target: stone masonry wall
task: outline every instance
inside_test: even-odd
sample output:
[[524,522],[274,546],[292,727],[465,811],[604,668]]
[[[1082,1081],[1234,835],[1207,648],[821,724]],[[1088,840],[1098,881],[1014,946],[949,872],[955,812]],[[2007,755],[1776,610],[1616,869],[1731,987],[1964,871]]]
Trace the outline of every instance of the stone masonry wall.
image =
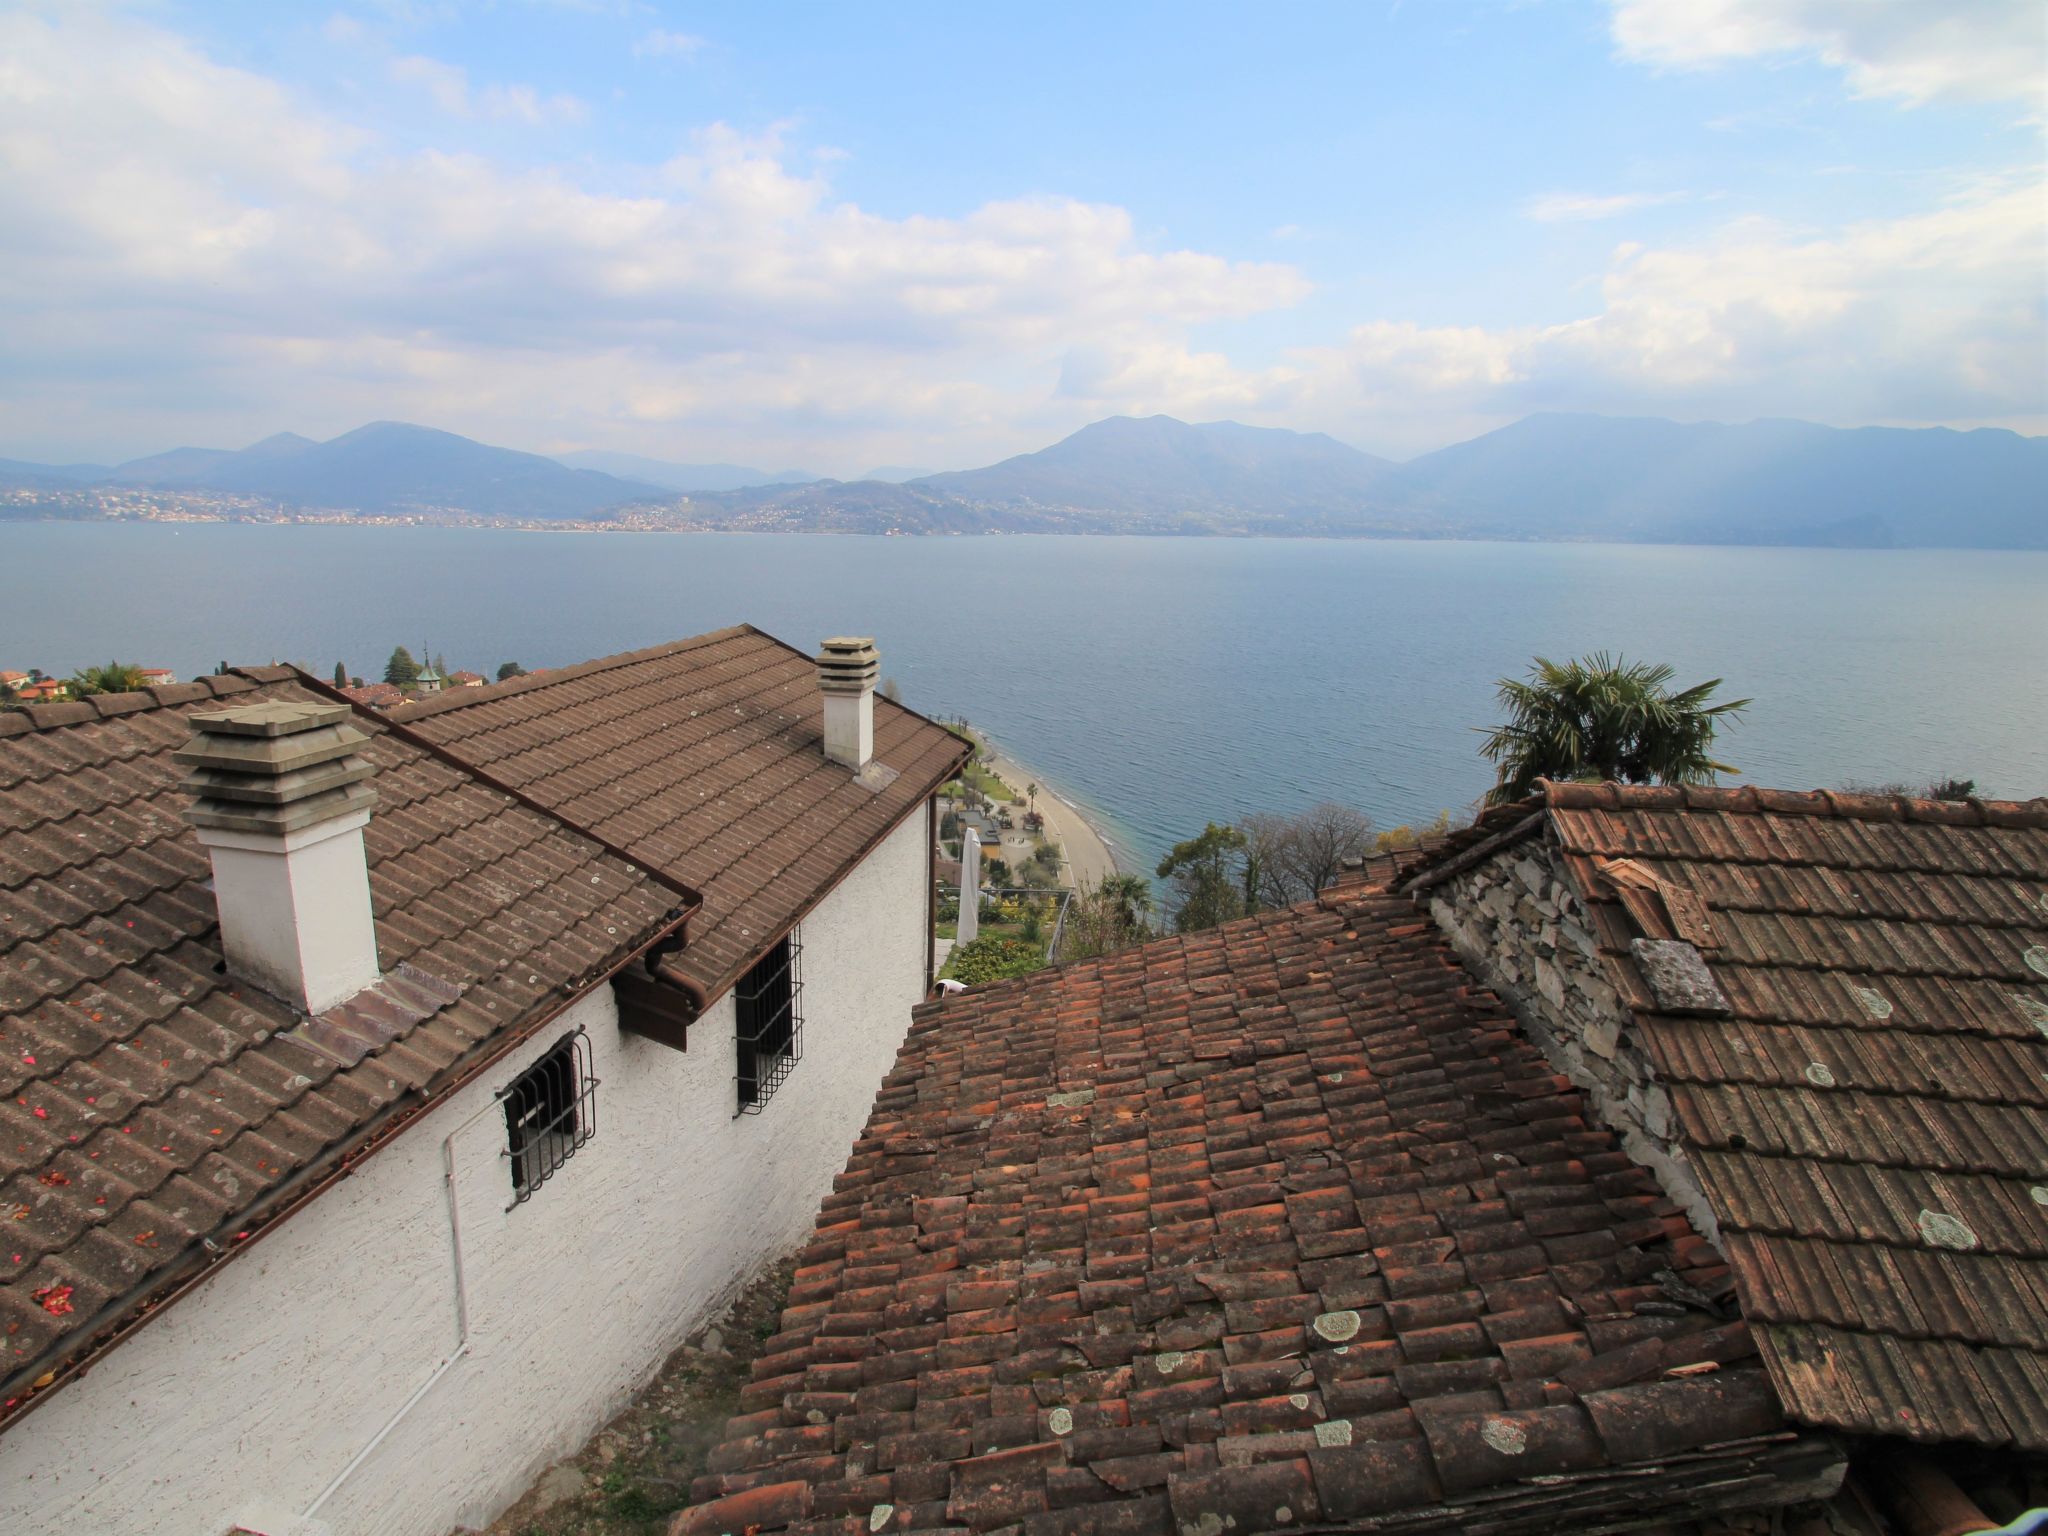
[[1598,957],[1593,929],[1553,844],[1534,839],[1506,849],[1428,892],[1430,913],[1473,973],[1493,989],[1520,1019],[1551,1063],[1587,1094],[1593,1114],[1621,1137],[1623,1151],[1652,1171],[1710,1242],[1718,1239],[1710,1210],[1677,1138],[1670,1100],[1631,1025],[1630,1016]]

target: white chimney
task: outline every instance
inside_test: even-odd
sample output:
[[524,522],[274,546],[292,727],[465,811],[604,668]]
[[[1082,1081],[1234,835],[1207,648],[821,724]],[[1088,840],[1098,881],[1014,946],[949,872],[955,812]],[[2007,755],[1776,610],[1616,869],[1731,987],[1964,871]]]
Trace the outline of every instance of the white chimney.
[[873,757],[873,702],[880,661],[871,637],[836,637],[825,640],[817,659],[823,702],[824,753],[827,758],[850,767],[857,773],[867,768]]
[[376,792],[363,782],[375,770],[356,750],[369,740],[353,723],[348,705],[279,700],[188,717],[196,735],[173,756],[192,768],[184,786],[196,797],[184,814],[210,853],[223,942],[229,971],[309,1013],[320,1013],[380,980],[363,837]]
[[980,885],[981,845],[978,833],[972,826],[963,830],[960,868],[959,907],[956,931],[956,943],[963,944],[971,942],[978,936],[978,917]]

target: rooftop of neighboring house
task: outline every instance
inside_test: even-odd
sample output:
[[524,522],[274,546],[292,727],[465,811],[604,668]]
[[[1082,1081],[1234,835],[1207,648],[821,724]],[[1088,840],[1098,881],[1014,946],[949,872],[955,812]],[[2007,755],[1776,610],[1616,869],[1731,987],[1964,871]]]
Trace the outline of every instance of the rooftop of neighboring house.
[[[1496,810],[1397,882],[1414,890],[1485,858],[1517,859],[1539,844],[1560,860],[1591,923],[1598,956],[1675,1111],[1676,1135],[1724,1241],[1745,1311],[1781,1400],[1796,1419],[1865,1433],[2048,1451],[2048,802],[1943,801],[1821,792],[1551,784],[1534,800]],[[1647,972],[1659,944],[1690,947],[1719,996],[1688,1007]]]
[[350,701],[381,711],[390,711],[407,702],[409,696],[398,686],[382,682],[375,682],[356,687],[348,687],[337,690]]
[[480,673],[468,670],[457,670],[449,675],[447,681],[457,686],[474,687],[486,685],[487,679]]
[[0,1248],[0,1320],[5,1326],[0,1412],[9,1414],[86,1363],[121,1330],[243,1247],[321,1186],[321,1174],[358,1154],[688,918],[693,896],[481,778],[366,709],[353,713],[377,798],[364,834],[382,981],[312,1019],[226,973],[208,856],[187,820],[187,769],[171,757],[194,736],[193,716],[264,701],[337,702],[336,691],[287,667],[263,667],[150,690],[0,713],[0,1196],[10,1216]]
[[662,970],[704,1001],[713,1000],[965,762],[969,744],[940,725],[878,694],[873,700],[874,769],[857,775],[822,755],[822,694],[817,660],[749,626],[738,626],[676,642],[410,702],[393,716],[437,745],[704,896],[687,950],[665,958]]
[[854,1524],[873,1532],[1019,1529],[1027,1536],[1369,1529],[1528,1531],[1687,1519],[1724,1506],[1775,1504],[1828,1492],[1842,1469],[1837,1445],[1787,1423],[1735,1301],[1731,1269],[1546,1061],[1499,1000],[1471,982],[1435,926],[1404,897],[1359,886],[1308,903],[925,1004],[799,1262],[787,1308],[682,1523],[689,1534]]

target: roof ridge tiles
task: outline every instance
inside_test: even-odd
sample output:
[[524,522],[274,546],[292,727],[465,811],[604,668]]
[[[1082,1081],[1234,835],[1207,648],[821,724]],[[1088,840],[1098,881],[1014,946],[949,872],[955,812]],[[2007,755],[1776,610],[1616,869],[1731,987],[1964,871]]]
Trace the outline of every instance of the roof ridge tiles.
[[[1650,811],[1697,810],[1730,813],[1828,816],[1846,820],[1943,825],[2023,827],[2048,826],[2048,798],[1938,800],[1903,794],[1874,794],[1825,788],[1797,791],[1754,785],[1649,785],[1543,780],[1536,801],[1552,810]],[[1505,808],[1493,806],[1484,814],[1489,818]]]

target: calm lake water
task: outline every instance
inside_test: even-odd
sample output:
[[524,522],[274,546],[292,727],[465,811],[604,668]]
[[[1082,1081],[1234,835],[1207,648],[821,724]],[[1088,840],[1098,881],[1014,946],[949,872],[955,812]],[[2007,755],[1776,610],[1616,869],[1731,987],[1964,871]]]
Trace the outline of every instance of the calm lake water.
[[942,539],[721,535],[557,535],[427,529],[11,523],[0,526],[0,665],[60,673],[113,656],[193,672],[276,657],[378,677],[394,644],[445,653],[454,667],[554,666],[747,621],[808,649],[827,634],[873,633],[909,704],[973,721],[1103,821],[1128,865],[1147,868],[1173,840],[1244,812],[1343,799],[1388,825],[1469,805],[1491,782],[1474,730],[1496,719],[1493,683],[1540,653],[1560,658],[1599,648],[1674,662],[1682,684],[1713,676],[1756,701],[1723,752],[1752,781],[1790,788],[1959,774],[2004,797],[2048,794],[2048,554],[1340,541],[1014,537]]

